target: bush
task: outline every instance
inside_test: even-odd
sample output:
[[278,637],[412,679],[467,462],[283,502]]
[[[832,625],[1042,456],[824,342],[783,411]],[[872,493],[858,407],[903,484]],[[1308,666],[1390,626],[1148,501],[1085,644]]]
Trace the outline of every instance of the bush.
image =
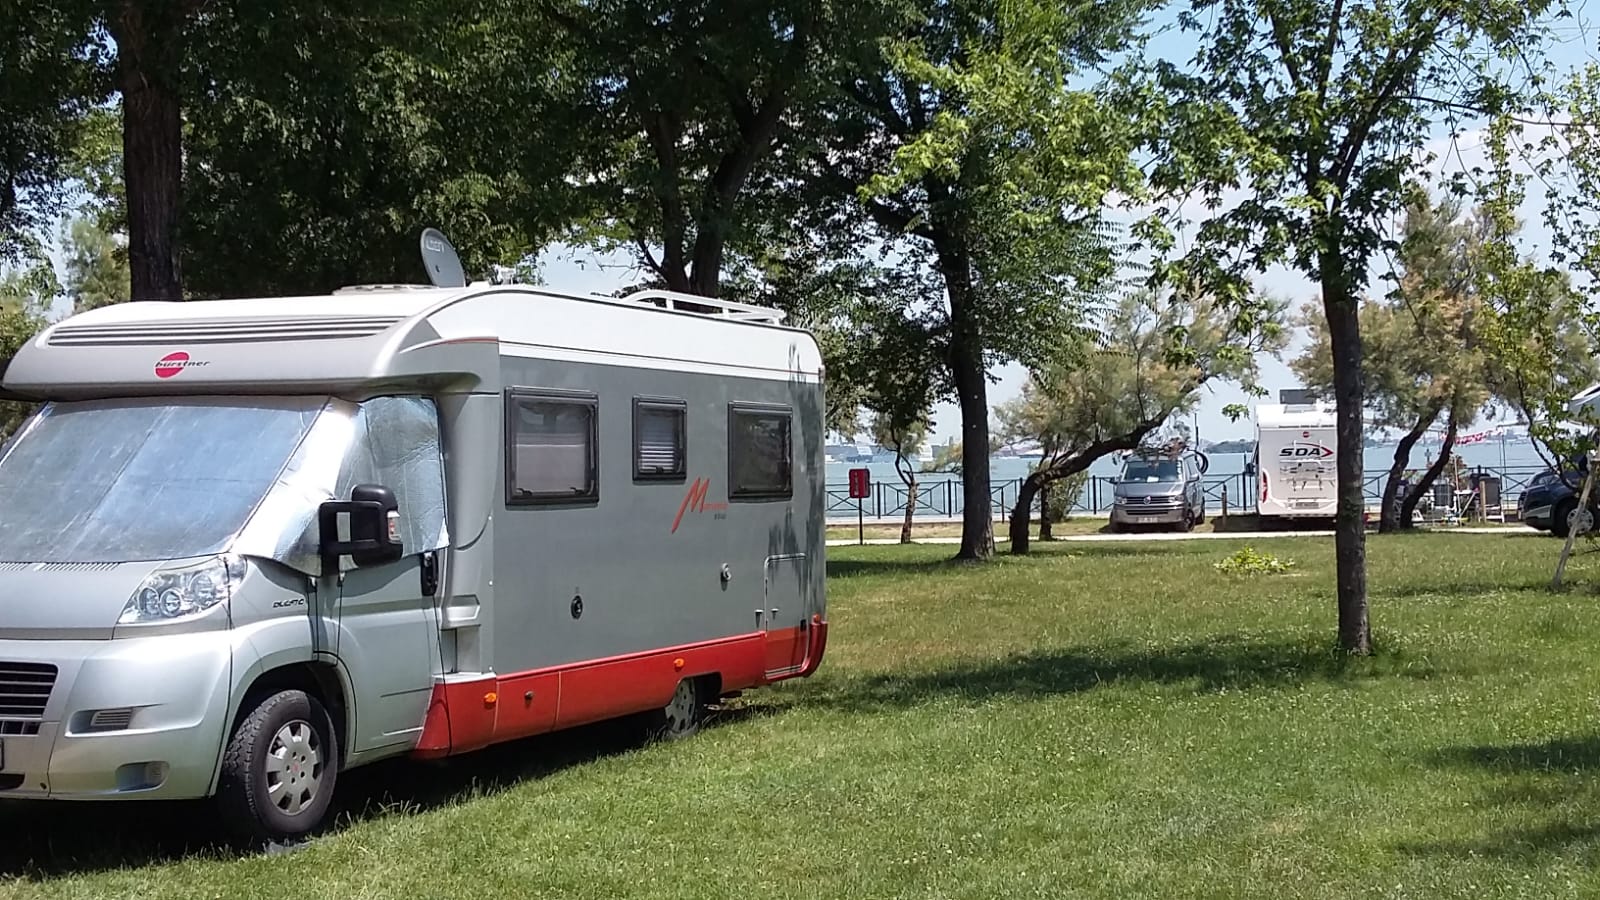
[[1223,560],[1213,564],[1213,568],[1226,574],[1237,575],[1280,574],[1287,572],[1295,566],[1294,560],[1282,560],[1271,554],[1258,552],[1251,547],[1247,546]]

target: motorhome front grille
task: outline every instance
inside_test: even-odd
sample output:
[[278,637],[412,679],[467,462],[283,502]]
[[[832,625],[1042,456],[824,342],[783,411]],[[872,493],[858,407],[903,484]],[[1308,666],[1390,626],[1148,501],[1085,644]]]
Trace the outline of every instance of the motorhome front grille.
[[395,316],[366,316],[307,319],[244,319],[197,322],[157,322],[111,325],[63,325],[51,332],[48,343],[52,346],[102,347],[181,343],[191,344],[308,341],[364,338],[379,334],[403,319]]
[[0,662],[0,720],[42,719],[48,699],[57,677],[56,666],[48,664],[16,662]]
[[74,563],[70,562],[58,563],[10,562],[0,562],[0,574],[18,572],[30,570],[34,571],[59,572],[94,572],[109,571],[117,568],[119,564],[110,562],[88,563]]
[[38,720],[14,720],[0,719],[0,738],[12,736],[33,736],[38,734],[41,724]]

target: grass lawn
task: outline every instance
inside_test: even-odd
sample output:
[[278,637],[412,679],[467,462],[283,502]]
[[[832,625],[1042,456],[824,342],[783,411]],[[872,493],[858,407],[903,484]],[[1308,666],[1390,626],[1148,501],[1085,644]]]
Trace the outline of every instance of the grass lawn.
[[[720,725],[687,742],[639,747],[604,728],[497,749],[442,770],[400,763],[349,775],[353,822],[292,855],[243,857],[211,844],[204,810],[129,806],[0,811],[0,895],[24,897],[426,897],[919,898],[942,897],[1581,897],[1600,893],[1600,598],[1586,588],[1559,596],[1543,592],[1558,545],[1539,536],[1441,534],[1374,537],[1369,544],[1378,658],[1350,662],[1333,653],[1332,540],[1289,537],[1255,544],[1299,563],[1289,576],[1225,577],[1210,565],[1239,546],[1233,541],[1049,546],[1037,556],[974,569],[945,563],[950,547],[847,547],[829,551],[832,647],[815,678],[746,695]],[[1574,564],[1578,584],[1600,585],[1600,555]]]

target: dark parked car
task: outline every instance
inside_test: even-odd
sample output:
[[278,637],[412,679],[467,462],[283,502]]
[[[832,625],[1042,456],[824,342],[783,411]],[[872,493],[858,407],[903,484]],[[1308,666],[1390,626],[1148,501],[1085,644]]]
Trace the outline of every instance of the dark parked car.
[[[1578,490],[1573,486],[1581,484],[1582,473],[1568,470],[1562,478],[1553,470],[1547,470],[1533,477],[1519,499],[1519,518],[1530,527],[1550,532],[1555,536],[1564,538],[1568,535],[1578,504]],[[1594,512],[1600,497],[1592,497],[1590,503],[1590,517],[1588,527],[1592,527]]]

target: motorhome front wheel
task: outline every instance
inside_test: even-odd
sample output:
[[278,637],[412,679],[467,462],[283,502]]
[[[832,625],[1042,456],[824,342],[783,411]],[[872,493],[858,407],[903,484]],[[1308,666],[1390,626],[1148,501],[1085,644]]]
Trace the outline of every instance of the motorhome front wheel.
[[319,826],[329,807],[337,778],[338,747],[330,718],[321,704],[302,691],[282,691],[263,698],[240,720],[224,758],[218,799],[225,822],[240,836],[255,839],[299,838]]

